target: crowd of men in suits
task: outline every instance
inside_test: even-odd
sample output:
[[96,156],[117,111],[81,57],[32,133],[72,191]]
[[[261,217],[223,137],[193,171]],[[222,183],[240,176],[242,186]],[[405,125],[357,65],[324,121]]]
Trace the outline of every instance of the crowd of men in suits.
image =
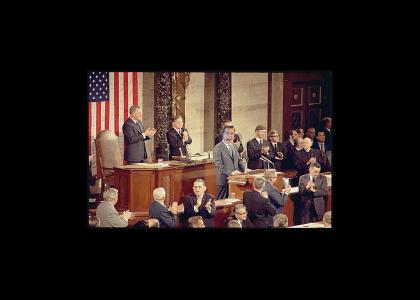
[[[312,127],[308,128],[305,135],[302,128],[287,131],[283,144],[279,141],[279,132],[274,130],[268,131],[268,141],[266,127],[258,124],[255,129],[255,137],[246,143],[246,152],[231,120],[225,122],[222,132],[216,137],[213,155],[216,171],[216,179],[217,193],[216,197],[208,193],[204,180],[199,179],[194,182],[192,193],[185,195],[181,206],[174,202],[169,208],[164,205],[166,194],[161,186],[153,191],[153,201],[149,209],[149,221],[141,224],[146,227],[172,228],[177,226],[179,215],[181,223],[193,228],[214,227],[214,218],[216,211],[215,200],[229,198],[228,177],[239,174],[249,169],[266,169],[264,176],[255,178],[253,182],[253,191],[244,191],[243,204],[234,208],[232,215],[227,222],[227,227],[254,227],[259,228],[287,226],[287,218],[282,212],[284,206],[287,201],[291,186],[287,186],[282,192],[276,189],[277,171],[296,169],[298,174],[291,183],[292,186],[299,186],[299,199],[295,205],[295,223],[300,224],[322,221],[325,211],[325,197],[328,193],[326,177],[319,173],[331,170],[332,164],[331,156],[332,150],[332,119],[327,117],[323,119],[323,126],[317,131]],[[130,108],[130,116],[123,125],[125,148],[124,157],[128,164],[144,162],[147,157],[145,144],[157,131],[153,128],[144,129],[141,119],[141,109],[135,105]],[[114,207],[118,199],[118,190],[109,187],[103,194],[104,201],[98,206],[96,214],[98,227],[127,227],[128,219],[132,217],[132,213],[127,211],[120,215]],[[183,118],[176,115],[172,120],[172,128],[166,133],[169,146],[169,160],[174,156],[187,156],[188,146],[192,141],[187,129],[183,127]]]

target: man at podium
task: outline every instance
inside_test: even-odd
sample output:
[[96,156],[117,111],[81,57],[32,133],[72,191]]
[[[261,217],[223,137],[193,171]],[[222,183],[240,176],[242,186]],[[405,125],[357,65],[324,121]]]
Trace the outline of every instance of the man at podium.
[[234,144],[235,130],[234,126],[224,126],[223,131],[223,140],[214,147],[213,152],[213,156],[216,169],[217,199],[224,199],[228,197],[228,176],[233,175],[239,174],[245,170],[245,166],[243,162],[240,158],[237,146]]

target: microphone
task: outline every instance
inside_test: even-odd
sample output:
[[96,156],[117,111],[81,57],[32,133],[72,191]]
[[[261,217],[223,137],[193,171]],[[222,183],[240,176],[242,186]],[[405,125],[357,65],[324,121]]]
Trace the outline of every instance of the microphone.
[[[263,156],[262,155],[259,159],[269,164],[272,164],[273,166],[274,169],[274,163],[270,160]],[[269,165],[268,166],[270,169]]]

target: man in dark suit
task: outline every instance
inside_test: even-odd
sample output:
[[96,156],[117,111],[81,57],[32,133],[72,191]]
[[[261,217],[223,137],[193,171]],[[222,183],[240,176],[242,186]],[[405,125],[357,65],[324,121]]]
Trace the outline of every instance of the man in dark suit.
[[300,176],[308,173],[309,171],[309,165],[314,162],[315,162],[319,163],[323,168],[323,159],[321,154],[319,150],[310,148],[312,147],[310,138],[305,138],[303,144],[303,149],[295,153],[295,158],[294,160],[295,164],[295,168],[296,168],[298,172],[298,176]]
[[262,156],[269,160],[274,160],[274,155],[272,151],[270,151],[269,141],[263,139],[266,137],[266,127],[262,125],[257,125],[255,131],[257,137],[251,140],[247,143],[248,164],[248,168],[253,170],[258,169],[265,169],[269,168],[268,163],[263,161],[260,159]]
[[270,203],[268,199],[268,193],[263,191],[265,183],[265,179],[262,177],[256,177],[253,182],[254,191],[245,191],[243,195],[243,202],[247,209],[249,219],[253,226],[257,228],[265,228],[269,226],[269,220],[268,216],[274,216],[277,210]]
[[143,162],[147,158],[147,154],[145,142],[150,139],[156,133],[156,129],[152,128],[145,130],[141,121],[141,109],[139,105],[134,105],[129,108],[130,116],[123,125],[124,143],[125,148],[124,151],[124,158],[129,164],[134,163],[138,163]]
[[306,136],[304,136],[310,138],[313,143],[315,138],[316,132],[316,131],[314,127],[310,127],[307,129]]
[[153,192],[153,196],[154,200],[151,204],[149,208],[149,217],[159,220],[160,226],[162,228],[172,228],[176,227],[177,223],[177,219],[178,207],[177,202],[173,202],[170,210],[166,208],[164,202],[166,194],[164,188],[158,186]]
[[181,156],[185,157],[188,156],[188,152],[187,145],[191,144],[192,140],[188,133],[188,130],[185,128],[183,128],[183,120],[181,116],[176,116],[172,118],[172,127],[166,134],[170,152],[169,155],[169,159],[171,160],[173,156]]
[[215,227],[213,218],[216,212],[215,197],[210,194],[205,192],[206,188],[205,183],[203,179],[198,179],[194,181],[193,189],[193,193],[185,195],[183,203],[184,207],[184,216],[186,220],[193,216],[202,216],[205,226],[206,227]]
[[284,158],[282,164],[282,166],[283,170],[294,169],[294,165],[293,156],[295,146],[295,142],[298,137],[296,130],[287,130],[285,134],[285,141],[283,144],[283,152]]
[[[233,143],[235,144],[235,145],[240,155],[241,155],[244,150],[240,137],[236,132],[234,135]],[[234,126],[232,122],[232,121],[229,120],[224,122],[224,126],[221,133],[218,134],[215,139],[215,146],[223,140],[224,128],[227,126]]]
[[217,199],[223,199],[228,197],[228,176],[240,174],[241,172],[245,171],[245,166],[243,162],[240,158],[237,148],[234,146],[233,141],[235,132],[235,128],[232,126],[224,126],[224,136],[223,141],[219,143],[214,147],[213,152],[214,161],[216,168]]
[[229,217],[226,221],[226,225],[227,224],[231,221],[237,221],[241,226],[241,228],[251,228],[254,226],[253,225],[250,221],[247,215],[247,211],[245,206],[242,204],[238,204],[234,207],[233,214],[233,215]]
[[310,164],[309,170],[309,174],[303,175],[299,178],[299,193],[301,204],[301,210],[300,214],[301,220],[301,224],[312,222],[317,222],[321,220],[324,214],[325,208],[324,196],[328,196],[327,183],[327,178],[320,174],[321,166],[315,162]]
[[330,144],[325,143],[325,133],[321,131],[320,130],[317,134],[316,138],[317,140],[312,146],[313,149],[315,149],[319,150],[323,159],[324,171],[326,171],[330,170],[330,164],[327,153],[332,150]]
[[284,158],[283,147],[281,142],[279,142],[279,135],[277,131],[275,130],[271,130],[268,135],[269,135],[269,141],[270,149],[273,154],[274,158],[273,162],[276,170],[281,172],[282,168],[282,162]]
[[323,124],[323,128],[319,131],[323,131],[325,134],[325,143],[330,145],[332,149],[333,140],[332,127],[332,120],[330,117],[326,117],[322,119]]

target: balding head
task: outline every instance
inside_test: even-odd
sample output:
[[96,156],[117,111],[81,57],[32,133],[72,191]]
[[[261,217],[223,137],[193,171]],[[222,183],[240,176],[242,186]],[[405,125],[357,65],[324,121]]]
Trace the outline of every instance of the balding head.
[[309,151],[312,145],[312,140],[309,138],[304,138],[303,141],[303,148],[308,151],[308,149]]

